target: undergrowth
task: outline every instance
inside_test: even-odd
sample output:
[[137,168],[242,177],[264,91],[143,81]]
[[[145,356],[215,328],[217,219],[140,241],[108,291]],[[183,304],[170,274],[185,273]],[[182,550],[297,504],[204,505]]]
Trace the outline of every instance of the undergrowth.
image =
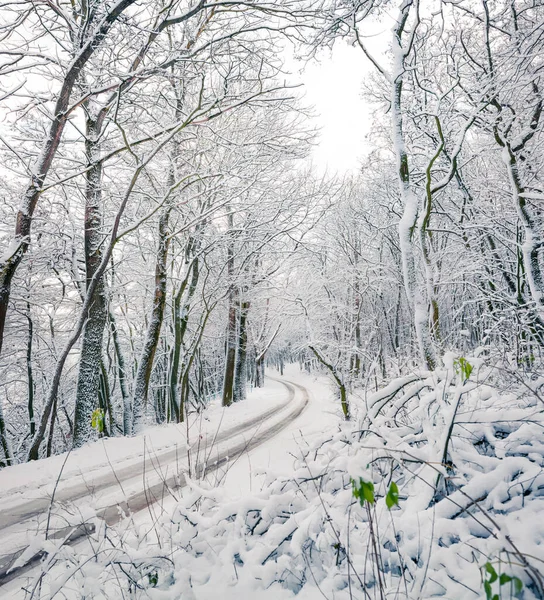
[[152,530],[137,529],[129,519],[112,529],[99,523],[94,537],[95,551],[82,554],[67,546],[58,547],[44,563],[39,585],[29,589],[33,598],[52,598],[60,594],[70,598],[199,598],[199,590],[223,590],[239,584],[253,590],[275,590],[307,598],[348,599],[422,599],[429,598],[506,600],[511,598],[544,599],[544,492],[543,379],[516,381],[478,358],[450,356],[442,370],[414,373],[392,380],[386,387],[360,400],[361,418],[340,425],[314,444],[301,444],[293,475],[287,479],[269,471],[263,491],[235,500],[225,499],[221,488],[190,480],[174,510],[158,515]]

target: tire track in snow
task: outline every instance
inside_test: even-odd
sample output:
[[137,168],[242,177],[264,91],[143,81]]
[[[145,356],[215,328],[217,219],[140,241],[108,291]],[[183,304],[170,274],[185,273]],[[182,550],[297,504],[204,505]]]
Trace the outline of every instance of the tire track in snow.
[[[301,385],[290,381],[269,377],[287,388],[289,395],[287,401],[249,420],[215,435],[210,445],[199,449],[199,452],[205,452],[212,446],[207,458],[198,462],[194,470],[202,477],[210,474],[229,462],[234,461],[275,436],[300,415],[308,405],[309,397],[307,389]],[[137,492],[130,494],[121,501],[113,503],[97,511],[96,515],[110,525],[117,523],[129,514],[139,512],[162,500],[174,490],[184,487],[187,483],[183,474],[175,473],[169,476],[162,476],[159,471],[171,463],[177,464],[180,450],[176,447],[151,457],[151,462],[157,461],[161,464],[152,466],[152,471],[159,475],[159,481],[151,485],[145,485]],[[123,487],[119,484],[137,480],[146,476],[146,459],[144,455],[144,460],[121,468],[98,477],[90,490],[82,484],[61,488],[55,495],[55,501],[68,502],[79,500],[92,493],[110,488]],[[7,514],[0,515],[0,536],[3,529],[31,518],[46,514],[52,502],[49,498],[38,498],[21,504]],[[23,548],[14,553],[0,556],[0,587],[34,567],[46,553],[38,552],[21,567],[12,570],[12,566],[27,548]],[[64,544],[71,544],[93,533],[95,528],[93,523],[82,523],[76,526],[65,527],[54,531],[47,537],[52,540],[65,538]],[[244,434],[254,428],[256,429],[248,439],[243,439],[218,452],[211,461],[211,452],[221,444]],[[291,409],[276,422],[266,424],[287,409]],[[301,394],[301,401],[291,406],[296,397],[297,389]],[[197,450],[198,441],[191,444],[191,451]]]

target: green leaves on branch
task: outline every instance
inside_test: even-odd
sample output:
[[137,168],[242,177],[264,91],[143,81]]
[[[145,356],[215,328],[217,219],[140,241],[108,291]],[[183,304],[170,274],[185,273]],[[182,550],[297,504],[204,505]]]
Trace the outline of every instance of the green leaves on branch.
[[[486,595],[486,600],[506,600],[507,596],[510,599],[519,598],[523,588],[523,582],[517,577],[502,573],[499,575],[491,563],[487,562],[483,568],[485,572],[483,584]],[[502,589],[499,589],[499,593],[493,593],[493,584],[498,580],[499,584],[499,588],[509,583],[509,596],[505,595]]]
[[473,366],[463,357],[458,357],[460,358],[455,359],[453,363],[454,368],[456,373],[462,375],[464,383],[468,380],[473,370]]
[[96,430],[99,434],[104,432],[105,417],[104,412],[101,408],[98,408],[93,411],[91,419],[91,424],[92,428]]
[[360,477],[358,485],[355,480],[351,479],[352,487],[352,494],[355,498],[359,500],[362,507],[365,501],[372,505],[375,501],[374,490],[374,483],[365,481]]
[[[374,484],[359,477],[359,481],[358,483],[353,479],[351,479],[352,487],[352,495],[359,500],[362,507],[366,501],[370,505],[374,504],[376,500],[374,490]],[[399,492],[397,484],[395,482],[391,482],[390,486],[385,498],[387,508],[390,510],[394,506],[399,504]]]
[[391,482],[389,489],[385,498],[386,504],[389,511],[394,506],[399,506],[399,492],[397,484],[395,482]]

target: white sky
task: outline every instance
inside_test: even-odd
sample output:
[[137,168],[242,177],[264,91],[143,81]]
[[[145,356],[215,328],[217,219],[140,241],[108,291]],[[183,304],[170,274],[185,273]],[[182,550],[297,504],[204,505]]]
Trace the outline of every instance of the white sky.
[[355,171],[359,166],[359,159],[368,147],[365,137],[369,130],[370,120],[368,107],[362,99],[362,84],[369,67],[360,49],[352,47],[342,42],[337,42],[332,52],[328,51],[320,53],[318,61],[313,61],[304,66],[299,62],[294,68],[303,69],[299,76],[305,87],[305,101],[314,106],[317,126],[321,128],[320,142],[313,152],[313,160],[316,165],[329,171],[341,173]]

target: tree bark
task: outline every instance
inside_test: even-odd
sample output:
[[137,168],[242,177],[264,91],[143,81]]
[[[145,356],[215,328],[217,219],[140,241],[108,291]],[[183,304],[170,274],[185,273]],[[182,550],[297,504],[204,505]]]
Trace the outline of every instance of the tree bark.
[[[277,326],[276,330],[269,340],[266,344],[262,351],[257,355],[255,360],[256,368],[256,372],[255,387],[259,387],[259,388],[264,386],[265,368],[265,358],[268,351],[273,342],[277,336],[281,328],[281,324]],[[280,374],[283,375],[283,359],[280,354],[280,363],[279,361]],[[267,311],[269,303],[267,300]]]
[[179,407],[180,413],[180,422],[185,421],[185,411],[186,401],[188,400],[190,385],[190,372],[198,352],[207,323],[212,313],[213,308],[207,307],[206,312],[199,325],[198,333],[193,340],[188,355],[189,357],[184,364],[181,376],[181,382],[180,403]]
[[[107,370],[103,360],[100,360],[100,374],[99,397],[99,406],[104,410],[104,435],[107,437],[114,435],[114,432],[116,425],[111,398],[109,379]],[[109,425],[109,429],[108,429],[105,418],[106,413],[108,415]]]
[[544,280],[539,260],[541,248],[539,237],[534,220],[527,205],[527,201],[524,195],[524,190],[519,172],[516,154],[507,142],[503,148],[502,157],[509,176],[514,203],[524,231],[524,240],[521,246],[525,275],[531,296],[540,317],[544,319]]
[[[402,40],[410,13],[415,4],[412,0],[402,4],[394,29],[393,42],[394,65],[391,77],[392,90],[391,107],[394,148],[396,157],[400,196],[403,202],[403,214],[399,224],[399,237],[403,269],[403,275],[407,298],[412,308],[418,346],[421,358],[428,369],[433,370],[437,363],[436,353],[432,342],[429,324],[429,308],[427,304],[426,294],[419,284],[414,248],[414,234],[417,228],[418,220],[419,202],[411,187],[409,167],[403,128],[402,103],[403,80],[406,70],[405,61],[412,43],[408,42],[408,50],[403,45]],[[432,318],[436,318],[437,305],[432,307]]]
[[255,363],[255,387],[259,388],[264,387],[265,369],[265,363],[264,358],[258,358]]
[[[222,400],[222,405],[226,407],[231,405],[234,399],[234,382],[236,363],[237,333],[239,298],[239,293],[237,284],[234,280],[235,276],[234,269],[234,241],[230,239],[227,249],[227,271],[229,278],[229,291],[228,300],[229,302],[226,347],[225,367]],[[229,210],[228,217],[229,230],[233,230],[233,214]]]
[[53,441],[54,436],[55,424],[57,417],[57,406],[58,402],[56,397],[55,399],[51,413],[51,417],[50,422],[47,442],[46,449],[46,457],[48,458],[52,455]]
[[[93,289],[88,317],[83,330],[78,379],[76,392],[73,445],[77,449],[95,436],[91,425],[92,413],[98,406],[103,339],[108,314],[105,290],[104,277],[101,275]],[[102,207],[102,165],[99,161],[99,138],[103,122],[88,115],[86,126],[86,153],[88,162],[91,166],[86,175],[85,238],[85,256],[87,293],[89,293],[89,285],[102,261],[103,228]]]
[[130,435],[132,428],[132,410],[131,399],[127,388],[126,369],[125,362],[120,343],[115,319],[112,313],[110,311],[109,317],[117,364],[118,377],[123,403],[123,435]]
[[[174,411],[176,419],[179,423],[183,417],[181,409],[181,400],[178,387],[181,355],[181,350],[188,324],[190,305],[198,284],[199,274],[199,264],[198,257],[194,256],[189,265],[185,279],[174,299],[173,313],[174,327],[174,345],[170,370],[169,393],[169,397],[170,405]],[[189,242],[189,246],[191,253],[195,251],[194,243]],[[181,302],[183,298],[183,306],[181,309]]]
[[236,357],[237,337],[236,333],[237,327],[237,295],[234,289],[229,296],[229,303],[228,324],[226,346],[226,353],[224,379],[222,403],[223,406],[230,406],[234,399],[234,379],[236,363]]
[[34,412],[34,390],[35,386],[34,382],[32,364],[33,329],[33,323],[30,312],[30,303],[27,301],[27,310],[26,314],[27,318],[28,326],[27,351],[26,356],[27,374],[28,382],[28,412],[31,436],[34,436],[36,427]]
[[12,453],[11,448],[7,434],[5,420],[3,410],[2,403],[0,400],[0,443],[4,454],[5,460],[5,465],[13,465],[14,461]]
[[250,306],[250,302],[245,300],[240,303],[240,314],[237,339],[236,364],[234,381],[233,398],[235,402],[241,401],[246,399],[247,371],[247,319]]
[[143,429],[150,380],[156,351],[158,345],[164,314],[166,298],[167,276],[167,262],[170,239],[168,230],[169,218],[172,208],[170,202],[162,212],[159,222],[159,245],[157,255],[155,273],[155,287],[151,317],[147,331],[146,336],[135,379],[133,399],[133,433],[138,433]]
[[349,420],[350,418],[349,406],[346,387],[340,375],[334,366],[325,360],[325,359],[314,347],[310,345],[309,348],[316,357],[319,362],[329,370],[337,385],[338,386],[342,410],[345,420]]

